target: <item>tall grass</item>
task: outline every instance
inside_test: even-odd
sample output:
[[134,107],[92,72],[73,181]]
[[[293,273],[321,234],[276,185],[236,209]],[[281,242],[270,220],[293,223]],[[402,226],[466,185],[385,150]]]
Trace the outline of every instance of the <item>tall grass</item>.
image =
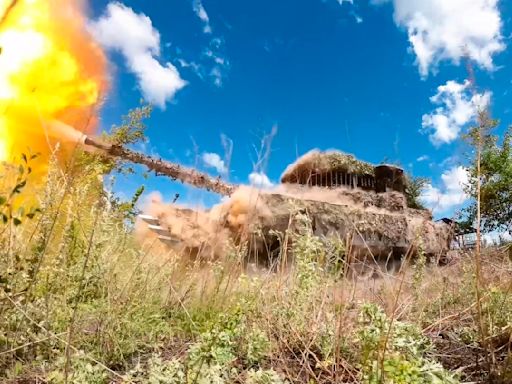
[[[512,324],[512,266],[506,255],[492,249],[482,249],[480,260],[479,302],[475,301],[476,271],[471,255],[461,253],[445,268],[408,259],[396,275],[381,271],[366,277],[349,274],[350,246],[339,240],[315,237],[307,214],[296,213],[297,230],[283,234],[283,258],[291,250],[292,266],[269,271],[261,267],[248,274],[244,266],[246,244],[234,244],[223,259],[192,262],[162,248],[152,240],[142,244],[133,241],[131,220],[133,207],[113,201],[104,193],[100,177],[103,171],[100,163],[79,157],[65,170],[52,163],[47,183],[38,190],[37,201],[26,200],[30,183],[21,186],[8,204],[1,205],[2,212],[12,213],[11,206],[29,204],[26,210],[15,214],[0,225],[0,375],[2,382],[99,383],[117,382],[134,383],[405,383],[512,382],[510,339]],[[0,196],[6,195],[25,179],[18,168],[5,168]],[[485,362],[484,344],[493,351],[492,370]],[[485,323],[487,334],[481,340],[479,319]],[[276,266],[286,265],[285,260],[273,260]],[[36,204],[41,212],[29,208]],[[479,304],[482,316],[477,316]]]

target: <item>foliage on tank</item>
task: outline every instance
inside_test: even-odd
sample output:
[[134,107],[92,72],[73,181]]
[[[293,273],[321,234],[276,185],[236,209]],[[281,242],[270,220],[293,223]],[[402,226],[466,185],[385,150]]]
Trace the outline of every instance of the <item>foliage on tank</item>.
[[374,165],[370,163],[359,160],[353,155],[344,153],[336,150],[331,150],[323,152],[315,149],[307,153],[301,157],[294,163],[288,166],[281,177],[281,182],[286,183],[295,183],[302,179],[303,175],[308,175],[312,173],[318,173],[341,172],[350,174],[367,175],[374,176]]

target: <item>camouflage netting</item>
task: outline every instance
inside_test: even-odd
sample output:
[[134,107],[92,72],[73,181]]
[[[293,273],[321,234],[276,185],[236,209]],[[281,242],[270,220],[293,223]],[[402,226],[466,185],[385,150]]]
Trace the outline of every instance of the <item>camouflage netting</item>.
[[297,183],[308,179],[312,174],[343,173],[358,175],[367,175],[374,176],[374,165],[358,160],[352,155],[343,153],[339,151],[333,150],[322,152],[319,150],[315,149],[302,156],[295,162],[287,167],[281,178],[281,182],[286,183]]
[[[403,194],[396,192],[377,194],[356,190],[340,189],[319,193],[322,189],[314,187],[308,188],[317,192],[301,195],[299,186],[292,185],[296,190],[262,192],[246,187],[239,188],[227,201],[207,211],[194,211],[174,205],[156,204],[146,211],[158,218],[161,224],[176,241],[172,248],[180,254],[189,255],[206,260],[219,258],[227,254],[231,245],[235,244],[247,246],[247,257],[265,263],[273,261],[282,249],[282,240],[287,234],[300,232],[300,214],[310,218],[312,232],[320,239],[340,239],[350,250],[351,257],[359,262],[374,259],[378,260],[401,259],[407,256],[416,257],[420,246],[424,255],[433,260],[444,260],[447,256],[452,235],[445,224],[433,222],[429,211],[408,208]],[[139,223],[140,238],[148,238],[149,231],[143,223]],[[287,240],[289,246],[293,241],[293,237]],[[287,248],[287,254],[292,255],[291,250]]]

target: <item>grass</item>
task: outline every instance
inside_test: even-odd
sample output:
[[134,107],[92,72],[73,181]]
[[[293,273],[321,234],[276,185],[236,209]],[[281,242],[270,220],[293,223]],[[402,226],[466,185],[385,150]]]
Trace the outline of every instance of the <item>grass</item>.
[[480,278],[481,318],[488,332],[485,341],[481,340],[475,289],[475,265],[472,254],[461,254],[445,267],[428,264],[421,257],[414,263],[409,261],[395,274],[382,273],[376,277],[339,276],[350,267],[344,264],[344,246],[329,244],[312,233],[307,216],[301,216],[302,229],[289,235],[295,260],[292,268],[271,273],[262,270],[248,275],[244,268],[244,245],[233,245],[233,252],[220,260],[189,263],[176,254],[159,250],[155,243],[137,244],[132,237],[133,205],[116,202],[104,194],[99,176],[103,170],[98,163],[76,161],[81,173],[51,165],[48,181],[38,192],[38,202],[31,201],[29,167],[4,169],[0,211],[7,219],[0,224],[0,376],[5,383],[241,383],[264,384],[293,383],[462,383],[467,382],[512,383],[511,329],[512,325],[512,265],[504,249],[482,249]]

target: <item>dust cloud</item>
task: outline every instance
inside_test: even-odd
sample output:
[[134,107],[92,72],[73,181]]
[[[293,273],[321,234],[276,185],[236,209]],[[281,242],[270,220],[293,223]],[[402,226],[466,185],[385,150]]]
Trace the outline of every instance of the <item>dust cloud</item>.
[[150,195],[143,209],[144,214],[157,218],[165,233],[158,233],[151,229],[148,224],[140,220],[136,224],[136,235],[139,240],[147,243],[161,235],[169,237],[173,241],[167,241],[170,246],[177,251],[194,257],[198,256],[216,258],[222,255],[232,243],[232,239],[240,240],[253,229],[251,225],[256,217],[260,220],[267,221],[272,219],[271,211],[260,198],[262,191],[246,186],[241,186],[226,200],[210,209],[193,208],[183,205],[166,203],[159,192]]

